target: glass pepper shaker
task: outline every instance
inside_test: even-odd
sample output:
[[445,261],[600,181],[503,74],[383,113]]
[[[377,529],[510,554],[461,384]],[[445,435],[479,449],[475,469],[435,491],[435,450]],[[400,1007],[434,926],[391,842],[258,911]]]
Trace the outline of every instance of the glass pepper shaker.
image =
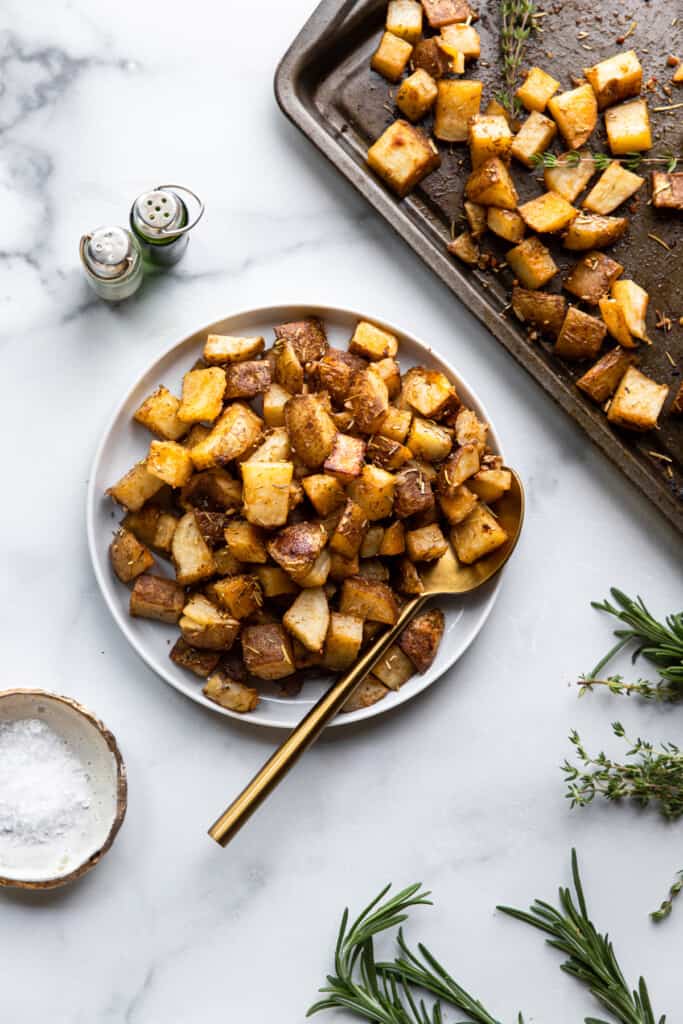
[[130,231],[118,226],[102,226],[89,233],[82,236],[80,243],[80,255],[88,283],[101,298],[114,302],[120,301],[134,294],[141,285],[143,277],[143,261],[140,246]]
[[[141,194],[134,202],[130,212],[130,226],[142,249],[144,259],[155,265],[168,266],[175,264],[182,258],[189,243],[189,233],[203,216],[204,204],[194,192],[181,186],[173,185],[161,185],[148,192]],[[190,198],[196,207],[193,219],[183,196]]]

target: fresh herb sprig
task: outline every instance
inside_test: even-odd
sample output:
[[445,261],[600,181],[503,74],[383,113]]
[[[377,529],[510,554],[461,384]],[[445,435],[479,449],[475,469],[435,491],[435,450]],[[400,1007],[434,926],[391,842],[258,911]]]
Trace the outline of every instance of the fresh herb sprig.
[[[548,944],[568,956],[561,966],[563,970],[587,986],[596,999],[622,1024],[657,1024],[645,981],[641,976],[637,989],[631,989],[624,977],[607,934],[601,934],[590,920],[579,871],[576,851],[572,850],[572,873],[575,895],[567,888],[559,888],[559,909],[544,901],[536,900],[527,912],[504,906],[497,907],[503,912],[548,934]],[[592,1017],[586,1019],[586,1024],[606,1024]],[[662,1015],[658,1024],[665,1024],[666,1017]]]
[[680,893],[683,889],[683,869],[677,873],[676,879],[669,889],[668,895],[662,902],[659,908],[650,914],[651,918],[656,922],[660,922],[666,919],[670,914],[673,908],[673,901]]
[[501,0],[500,6],[501,22],[500,41],[504,89],[496,94],[496,98],[511,114],[519,113],[519,105],[514,94],[522,64],[527,41],[536,26],[535,19],[537,12],[533,0]]
[[668,154],[658,157],[645,157],[641,152],[629,152],[620,157],[614,158],[602,152],[580,151],[572,150],[560,157],[551,151],[547,151],[533,155],[531,161],[533,167],[553,168],[559,165],[564,166],[574,167],[583,162],[593,162],[597,170],[604,171],[611,163],[616,162],[620,163],[631,171],[635,171],[643,165],[663,165],[667,173],[673,173],[682,159],[683,155]]
[[669,685],[661,681],[655,684],[645,678],[633,683],[625,682],[619,674],[603,679],[582,677],[577,684],[580,688],[579,697],[591,692],[595,686],[606,687],[613,695],[632,696],[638,696],[646,700],[663,703],[675,703],[683,701],[683,686]]

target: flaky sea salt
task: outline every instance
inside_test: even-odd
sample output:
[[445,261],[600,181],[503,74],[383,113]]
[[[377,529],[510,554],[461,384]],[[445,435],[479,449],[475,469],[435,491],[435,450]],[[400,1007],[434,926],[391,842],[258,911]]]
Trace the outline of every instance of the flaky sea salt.
[[50,843],[83,831],[93,797],[88,776],[81,762],[64,739],[44,722],[38,719],[24,719],[0,723],[0,846],[33,846]]

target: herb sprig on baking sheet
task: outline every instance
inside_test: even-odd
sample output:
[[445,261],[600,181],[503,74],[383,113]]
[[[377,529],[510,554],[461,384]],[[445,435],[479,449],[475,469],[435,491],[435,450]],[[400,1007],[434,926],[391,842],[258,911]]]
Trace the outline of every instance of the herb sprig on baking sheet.
[[[676,169],[683,156],[672,154],[668,154],[658,157],[644,157],[642,153],[636,152],[630,152],[614,158],[603,152],[597,152],[572,150],[562,156],[561,166],[576,167],[579,163],[592,161],[595,165],[597,170],[603,171],[613,162],[620,163],[629,170],[635,171],[643,165],[664,165],[664,170],[668,173],[673,173]],[[531,156],[531,163],[533,167],[555,168],[560,162],[560,157],[551,151],[545,151]]]
[[[621,1024],[665,1024],[665,1015],[657,1019],[654,1014],[645,980],[641,976],[637,988],[633,989],[626,982],[608,935],[599,932],[590,919],[580,876],[576,851],[572,850],[573,895],[569,888],[559,888],[559,908],[536,899],[527,913],[504,905],[497,909],[546,933],[549,945],[568,956],[561,966],[563,970],[585,985],[608,1012]],[[585,1024],[606,1024],[590,1016]]]
[[536,28],[537,9],[533,0],[501,0],[500,7],[501,26],[500,33],[500,41],[504,87],[495,97],[511,114],[519,113],[519,105],[515,97],[515,92],[528,38]]

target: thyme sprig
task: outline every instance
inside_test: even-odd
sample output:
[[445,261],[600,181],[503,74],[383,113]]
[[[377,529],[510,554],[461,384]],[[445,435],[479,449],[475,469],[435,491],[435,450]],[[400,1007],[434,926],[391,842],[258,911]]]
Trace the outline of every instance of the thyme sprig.
[[511,114],[519,113],[519,105],[514,94],[528,38],[536,28],[535,17],[537,13],[534,0],[501,0],[500,6],[501,18],[500,41],[504,87],[495,97]]
[[612,694],[627,696],[638,696],[646,700],[663,703],[675,703],[683,701],[683,686],[669,685],[662,681],[656,684],[646,679],[639,679],[634,683],[625,682],[619,674],[602,679],[582,676],[578,682],[579,690],[579,698],[590,692],[597,686],[606,687]]
[[663,816],[673,821],[683,814],[683,753],[674,743],[663,743],[657,751],[651,743],[640,738],[633,741],[628,738],[621,723],[615,722],[612,726],[615,736],[623,739],[630,745],[625,757],[633,759],[625,762],[612,761],[603,751],[592,757],[583,745],[577,732],[572,730],[570,738],[582,767],[577,766],[565,760],[562,767],[568,787],[566,795],[572,806],[585,806],[600,796],[612,801],[631,800],[643,807],[653,803]]
[[683,869],[677,873],[677,878],[670,887],[668,896],[663,900],[659,908],[650,914],[651,918],[656,922],[660,922],[669,916],[673,908],[673,901],[680,893],[683,889]]
[[643,165],[664,165],[666,173],[673,173],[676,169],[679,162],[683,160],[683,155],[670,153],[657,157],[646,157],[640,152],[629,152],[620,157],[614,158],[603,152],[597,152],[572,150],[562,156],[561,162],[557,154],[547,151],[533,155],[531,161],[533,167],[553,168],[559,165],[564,166],[574,167],[583,162],[593,162],[598,170],[603,171],[613,162],[620,163],[629,170],[635,171]]
[[[562,969],[585,985],[599,1002],[622,1024],[657,1024],[645,980],[641,976],[637,988],[631,989],[624,977],[607,934],[600,934],[589,917],[578,866],[576,851],[572,849],[572,873],[575,897],[568,888],[559,888],[559,909],[543,901],[535,900],[528,912],[504,906],[497,907],[503,912],[546,933],[550,938],[546,940],[550,946],[566,954],[567,958],[561,965]],[[602,1021],[592,1017],[585,1019],[585,1024],[606,1024]],[[666,1016],[661,1016],[658,1024],[665,1024]]]

